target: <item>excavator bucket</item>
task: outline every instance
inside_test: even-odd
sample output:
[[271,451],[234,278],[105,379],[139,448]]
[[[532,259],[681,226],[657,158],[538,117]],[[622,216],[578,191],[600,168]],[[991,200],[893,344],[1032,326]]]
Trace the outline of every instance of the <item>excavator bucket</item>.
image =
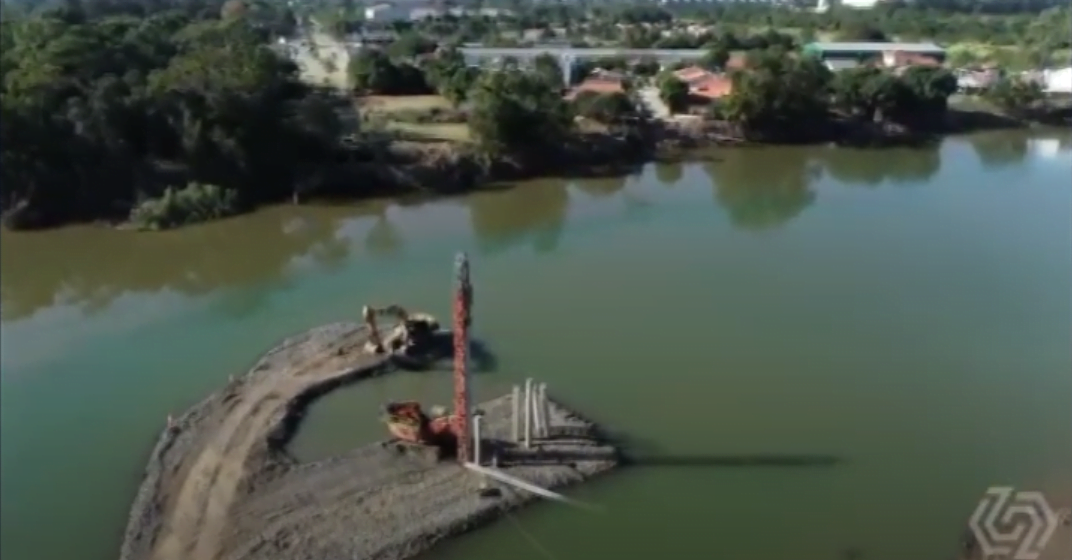
[[424,443],[427,439],[428,418],[423,412],[418,402],[411,401],[388,403],[385,407],[385,420],[392,435],[405,442],[418,443]]

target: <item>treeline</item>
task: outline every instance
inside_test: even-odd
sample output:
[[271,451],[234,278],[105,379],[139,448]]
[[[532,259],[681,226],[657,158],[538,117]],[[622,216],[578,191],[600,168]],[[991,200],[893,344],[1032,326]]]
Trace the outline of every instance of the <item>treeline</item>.
[[[892,124],[911,131],[941,131],[949,97],[957,90],[957,80],[948,70],[938,67],[912,67],[896,70],[869,65],[835,74],[816,58],[789,53],[779,35],[759,36],[763,48],[749,50],[742,68],[730,71],[733,86],[730,94],[709,106],[708,117],[731,124],[740,136],[758,141],[811,141],[838,138],[847,123]],[[572,113],[610,124],[627,123],[639,113],[630,94],[584,94],[570,104],[562,100],[563,72],[554,56],[538,55],[527,70],[521,70],[515,61],[505,61],[509,76],[525,76],[529,78],[499,78],[500,72],[482,72],[467,65],[457,49],[444,49],[431,56],[396,56],[397,49],[365,50],[351,59],[350,74],[353,85],[362,93],[391,94],[438,93],[459,106],[466,105],[471,133],[487,150],[503,152],[562,142]],[[665,102],[675,111],[686,111],[691,101],[687,86],[668,71],[654,77]],[[616,59],[589,61],[579,69],[578,79],[595,66],[642,76],[656,74],[659,65]],[[733,44],[724,40],[713,42],[701,64],[714,71],[725,72]],[[490,138],[516,139],[499,141]]]
[[[121,13],[91,18],[84,12],[67,8],[3,21],[3,88],[0,92],[0,209],[8,228],[44,227],[82,220],[130,221],[139,226],[156,229],[229,215],[259,204],[327,192],[354,197],[393,193],[388,166],[412,163],[391,153],[391,139],[372,129],[361,135],[358,123],[343,123],[343,116],[354,115],[352,100],[301,83],[295,64],[267,47],[274,32],[250,16],[250,5],[230,0],[213,10],[171,9],[144,17]],[[548,156],[565,163],[573,156],[589,157],[593,149],[576,135],[575,116],[584,113],[613,127],[636,109],[624,95],[564,101],[557,62],[548,57],[536,73],[508,64],[494,72],[480,72],[467,66],[458,51],[447,49],[417,64],[410,49],[422,46],[398,47],[396,57],[373,50],[352,57],[351,76],[355,88],[368,92],[413,93],[437,91],[464,107],[473,143],[461,148],[461,159],[433,163],[447,165],[440,171],[461,175],[458,184],[470,184],[504,161],[545,161]],[[629,154],[610,149],[610,154],[619,160]]]
[[[707,106],[707,117],[732,124],[743,137],[763,141],[795,141],[840,140],[861,130],[860,124],[896,125],[899,130],[909,132],[941,132],[949,97],[957,90],[957,81],[949,71],[938,67],[917,66],[894,70],[869,65],[834,73],[816,58],[789,56],[780,47],[749,53],[746,68],[731,72],[732,90],[728,95]],[[685,111],[690,101],[687,86],[668,72],[656,77],[661,97],[673,111]],[[717,57],[707,57],[704,62],[709,68],[718,66]]]
[[498,68],[483,70],[470,66],[457,49],[447,48],[421,58],[391,56],[388,51],[369,49],[358,52],[351,58],[348,70],[351,83],[358,94],[406,95],[411,94],[439,94],[459,108],[464,106],[464,115],[474,146],[484,155],[499,158],[553,154],[568,146],[573,135],[576,116],[583,116],[612,127],[623,124],[638,115],[636,104],[623,92],[603,94],[588,93],[570,101],[564,98],[563,71],[556,58],[549,55],[537,56],[530,67],[524,69],[514,60],[503,60]]
[[[715,34],[734,33],[745,36],[763,29],[789,30],[802,42],[819,39],[928,41],[1015,46],[1042,52],[1069,48],[1069,23],[1072,12],[1066,4],[1028,0],[1021,2],[994,1],[981,3],[952,0],[945,2],[885,2],[869,10],[836,8],[822,14],[792,6],[736,2],[653,4],[514,4],[514,14],[497,18],[448,16],[415,22],[396,22],[389,27],[397,31],[413,29],[446,41],[481,42],[490,45],[507,46],[536,41],[563,40],[578,46],[593,44],[627,44],[634,47],[695,48],[705,40],[679,28],[692,23],[711,26]],[[362,11],[345,3],[317,11],[316,18],[339,35],[384,27],[381,23],[365,22]],[[622,29],[642,24],[652,29]],[[537,37],[530,36],[533,30],[542,31]]]
[[29,17],[5,17],[0,28],[0,69],[2,73],[0,147],[0,210],[10,227],[41,227],[80,219],[134,217],[148,227],[167,227],[188,213],[211,217],[233,213],[243,206],[288,196],[304,178],[315,176],[318,165],[331,158],[341,129],[333,98],[300,83],[295,65],[265,47],[276,30],[255,16],[255,8],[237,0],[222,3],[136,4],[132,14],[111,4],[73,3]]

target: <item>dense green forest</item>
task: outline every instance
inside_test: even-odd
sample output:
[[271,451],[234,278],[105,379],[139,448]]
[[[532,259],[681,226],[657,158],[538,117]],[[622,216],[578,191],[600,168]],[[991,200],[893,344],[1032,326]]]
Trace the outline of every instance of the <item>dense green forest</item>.
[[[287,200],[334,180],[350,196],[381,192],[374,167],[383,165],[388,155],[340,115],[353,114],[352,99],[301,82],[296,65],[269,47],[275,37],[294,35],[300,17],[284,5],[248,0],[68,0],[31,9],[5,4],[0,33],[0,123],[0,210],[8,227],[44,227],[81,220],[131,221],[151,228],[229,215],[260,203]],[[533,161],[561,161],[563,146],[588,149],[575,133],[578,114],[627,134],[640,112],[629,95],[583,95],[571,101],[563,100],[557,61],[546,56],[530,71],[506,60],[499,72],[483,72],[468,66],[456,49],[444,48],[431,55],[438,41],[481,26],[496,30],[580,24],[567,18],[570,6],[526,8],[515,19],[448,18],[400,27],[398,40],[383,52],[367,51],[350,58],[350,84],[366,93],[438,93],[458,106],[471,135],[467,157],[483,166],[521,154],[540,153]],[[730,26],[735,21],[756,23],[742,29],[720,28],[692,39],[711,52],[703,64],[720,70],[732,49],[752,50],[750,69],[734,75],[734,93],[710,109],[710,116],[733,126],[742,136],[762,140],[807,140],[793,137],[792,131],[816,131],[833,122],[889,123],[918,128],[937,121],[956,82],[944,69],[918,68],[900,75],[868,68],[835,76],[813,61],[783,56],[802,39],[777,27],[799,30],[814,14],[773,9],[715,5]],[[962,17],[1026,26],[1033,41],[1056,36],[1068,9],[1031,16],[942,16],[954,19],[917,22],[913,25],[950,25],[949,29],[968,29],[967,23],[948,23]],[[893,20],[909,26],[909,18],[898,10],[832,16],[845,33],[888,37]],[[616,21],[668,21],[666,12],[654,6],[593,7],[584,26],[609,25]],[[683,86],[663,74],[656,79],[668,103],[680,105]],[[1037,97],[1038,91],[1010,88],[1001,96],[1014,106]],[[487,173],[483,167],[442,173]],[[340,178],[334,173],[344,167],[349,174]]]
[[[0,31],[3,88],[0,94],[0,181],[0,208],[8,225],[30,227],[98,217],[125,218],[132,208],[139,208],[145,220],[169,222],[178,205],[211,216],[234,211],[238,206],[287,195],[306,173],[331,154],[340,128],[331,97],[299,82],[294,64],[274,54],[265,45],[272,34],[291,32],[293,16],[255,4],[190,0],[179,3],[72,2],[28,16],[6,13]],[[169,188],[196,185],[187,191],[199,196],[177,199]]]
[[[534,41],[563,40],[576,46],[599,45],[669,48],[698,48],[713,35],[733,34],[744,37],[768,29],[791,33],[801,42],[820,40],[928,40],[951,46],[951,55],[962,62],[985,61],[1017,66],[1068,63],[1072,24],[1072,11],[1067,4],[1044,8],[1045,3],[992,2],[972,3],[973,9],[965,9],[966,3],[920,3],[886,2],[871,10],[837,9],[821,14],[788,6],[726,2],[702,2],[661,5],[653,3],[575,3],[505,4],[514,10],[514,16],[493,19],[476,17],[440,19],[392,25],[399,30],[413,28],[426,35],[457,42],[482,42],[489,45],[512,46]],[[365,22],[357,4],[345,1],[308,5],[301,8],[339,36],[367,29],[382,28],[384,24]],[[682,28],[692,22],[710,27],[709,34],[687,32]],[[538,39],[523,32],[542,29]],[[648,24],[648,29],[620,25]]]

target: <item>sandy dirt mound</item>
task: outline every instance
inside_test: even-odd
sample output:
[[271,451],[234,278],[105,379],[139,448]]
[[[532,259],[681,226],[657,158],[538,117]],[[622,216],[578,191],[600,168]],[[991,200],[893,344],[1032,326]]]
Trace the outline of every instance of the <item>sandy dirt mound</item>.
[[[151,455],[142,486],[136,496],[119,560],[271,560],[345,558],[399,560],[423,551],[440,539],[468,530],[534,498],[504,487],[497,498],[480,497],[480,479],[456,463],[436,461],[428,448],[381,443],[360,448],[346,455],[311,464],[299,464],[284,451],[303,408],[316,397],[344,383],[385,373],[401,365],[438,357],[437,352],[449,350],[449,334],[434,331],[434,321],[423,317],[391,332],[402,344],[387,344],[393,354],[373,353],[366,328],[353,324],[332,324],[286,340],[258,361],[249,372],[189,410],[164,433]],[[552,402],[551,419],[570,436],[546,442],[541,449],[561,460],[537,463],[510,459],[509,444],[500,445],[503,470],[547,488],[582,481],[617,464],[615,449],[599,443],[594,425]],[[512,407],[508,397],[483,404],[488,438],[507,438]]]

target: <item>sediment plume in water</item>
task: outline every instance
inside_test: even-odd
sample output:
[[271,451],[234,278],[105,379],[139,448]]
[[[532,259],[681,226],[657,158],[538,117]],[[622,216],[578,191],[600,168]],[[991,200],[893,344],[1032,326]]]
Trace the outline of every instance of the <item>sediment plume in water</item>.
[[[299,463],[285,451],[305,407],[315,398],[338,386],[390,372],[408,363],[436,357],[440,340],[449,340],[426,315],[401,324],[386,337],[387,354],[374,352],[369,330],[359,324],[341,323],[319,327],[281,342],[247,372],[171,421],[152,452],[132,508],[119,560],[294,560],[310,558],[351,558],[399,560],[421,553],[442,539],[465,532],[535,498],[530,493],[501,486],[492,498],[482,491],[488,483],[453,461],[438,461],[432,449],[379,442],[315,463]],[[578,482],[618,465],[616,449],[598,440],[595,426],[559,404],[550,402],[550,418],[559,436],[541,445],[541,452],[522,454],[509,445],[512,402],[505,397],[483,404],[486,452],[498,455],[502,471],[548,489]]]

